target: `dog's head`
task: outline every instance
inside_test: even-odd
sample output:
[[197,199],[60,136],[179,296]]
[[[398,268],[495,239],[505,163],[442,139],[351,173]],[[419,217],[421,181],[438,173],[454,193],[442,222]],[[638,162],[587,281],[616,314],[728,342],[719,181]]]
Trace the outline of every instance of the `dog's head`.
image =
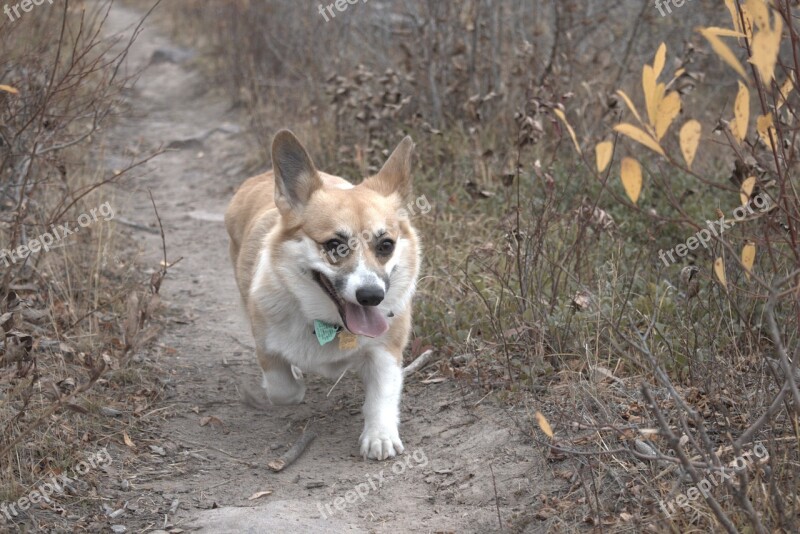
[[410,163],[413,142],[407,136],[398,146],[378,173],[356,186],[338,183],[333,177],[320,175],[306,150],[291,132],[284,130],[276,135],[271,149],[275,179],[275,203],[281,215],[281,235],[275,253],[281,276],[291,292],[295,294],[307,318],[343,325],[352,333],[373,337],[381,336],[388,328],[387,318],[406,310],[413,294],[419,265],[418,240],[404,205],[411,193],[412,182]]

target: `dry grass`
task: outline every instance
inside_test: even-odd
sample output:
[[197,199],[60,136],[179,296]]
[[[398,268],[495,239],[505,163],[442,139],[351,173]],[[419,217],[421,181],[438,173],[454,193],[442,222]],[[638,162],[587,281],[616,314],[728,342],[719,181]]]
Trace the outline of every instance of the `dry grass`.
[[[4,257],[0,287],[0,504],[12,505],[54,475],[74,473],[75,466],[110,443],[122,443],[122,431],[134,433],[142,413],[158,398],[160,387],[147,370],[126,366],[135,346],[151,336],[146,306],[154,292],[135,264],[135,247],[117,232],[113,222],[116,200],[108,185],[124,177],[128,168],[110,172],[103,167],[100,127],[110,123],[120,91],[128,84],[116,71],[128,48],[102,39],[101,31],[107,6],[88,8],[44,4],[37,12],[12,23],[4,17],[0,25],[0,81],[17,92],[0,91],[0,249],[19,250],[47,234],[53,238],[50,249]],[[98,496],[89,490],[102,473],[93,470],[45,504],[9,517],[3,507],[0,525],[26,525],[34,530],[60,528],[68,515],[82,518],[71,527],[91,526],[92,516],[79,511]],[[139,309],[129,306],[133,294],[143,303]],[[79,231],[67,236],[62,228],[65,224]]]

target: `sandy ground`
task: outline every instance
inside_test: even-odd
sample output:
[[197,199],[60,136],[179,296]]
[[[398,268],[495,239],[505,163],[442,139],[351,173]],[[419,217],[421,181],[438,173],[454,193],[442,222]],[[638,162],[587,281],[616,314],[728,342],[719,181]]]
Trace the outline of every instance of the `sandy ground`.
[[[518,432],[515,413],[504,410],[465,384],[449,382],[425,384],[421,373],[408,379],[402,403],[401,432],[407,451],[398,461],[365,461],[359,458],[357,441],[363,421],[360,411],[363,394],[358,378],[347,375],[331,392],[332,382],[311,377],[303,405],[256,410],[240,403],[241,384],[258,384],[259,374],[249,330],[242,315],[227,252],[228,242],[222,221],[225,207],[237,185],[247,177],[251,151],[257,150],[241,117],[225,98],[214,96],[191,63],[192,51],[181,50],[149,22],[129,54],[129,70],[144,69],[109,137],[108,165],[121,167],[132,151],[143,153],[163,145],[175,148],[149,163],[140,176],[119,192],[120,217],[150,225],[154,220],[147,190],[152,190],[164,223],[170,259],[183,258],[170,272],[161,291],[168,319],[164,334],[146,358],[169,373],[164,377],[171,385],[163,405],[164,421],[150,439],[136,445],[145,451],[120,469],[130,484],[123,496],[129,508],[113,521],[131,531],[172,530],[222,532],[498,532],[500,519],[506,527],[534,514],[540,494],[550,494],[558,486],[539,448]],[[275,475],[265,465],[292,445],[306,427],[319,435],[299,461]],[[129,33],[142,14],[116,5],[108,22],[109,33]],[[162,252],[159,236],[132,229],[140,239],[149,264],[156,265]],[[547,530],[549,521],[536,521],[520,529],[531,533]]]

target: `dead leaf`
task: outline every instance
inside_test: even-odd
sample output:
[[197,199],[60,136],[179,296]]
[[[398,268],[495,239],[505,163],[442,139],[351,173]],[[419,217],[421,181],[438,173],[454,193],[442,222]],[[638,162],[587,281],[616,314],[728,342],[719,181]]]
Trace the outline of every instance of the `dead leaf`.
[[199,423],[201,427],[208,426],[206,425],[210,424],[217,426],[224,426],[223,422],[218,418],[214,416],[206,416],[201,418]]
[[656,139],[654,139],[652,135],[637,127],[627,123],[624,123],[614,126],[614,130],[649,148],[660,155],[664,156],[665,154],[662,148]]
[[777,15],[773,17],[774,25],[769,25],[769,10],[763,0],[749,0],[747,6],[750,11],[759,5],[757,16],[754,12],[753,16],[759,31],[753,35],[751,46],[752,55],[749,62],[756,67],[765,85],[769,86],[773,78],[780,48],[783,26],[782,16]]
[[540,428],[548,437],[552,438],[554,434],[552,428],[547,420],[542,413],[538,411],[535,413],[535,417]]
[[699,31],[709,42],[715,52],[720,58],[730,66],[743,78],[747,79],[747,75],[743,67],[737,57],[731,50],[720,38],[722,36],[729,36],[742,37],[741,33],[724,28],[712,27],[702,28]]
[[576,135],[572,127],[567,120],[564,112],[559,109],[555,108],[553,111],[559,119],[563,122],[573,142],[575,148],[578,154],[582,154]]
[[626,157],[622,159],[621,168],[621,180],[625,189],[626,193],[632,202],[636,205],[642,189],[642,174],[641,167],[635,159]]
[[714,264],[714,271],[717,278],[723,286],[727,289],[726,277],[725,272],[724,260],[720,257],[715,259]]
[[677,92],[671,92],[663,98],[658,104],[657,113],[654,125],[656,133],[656,139],[660,141],[663,137],[676,117],[680,114],[681,106],[680,94]]
[[598,172],[603,173],[610,163],[613,155],[613,143],[609,141],[605,141],[597,144],[595,148],[596,154],[596,163]]
[[700,141],[702,128],[701,124],[696,120],[693,119],[686,122],[681,129],[679,136],[680,138],[680,147],[688,168],[691,168]]
[[750,96],[749,91],[745,85],[740,81],[738,81],[739,89],[734,106],[734,118],[731,122],[731,130],[734,136],[740,143],[743,142],[746,136],[749,121],[750,107]]
[[629,109],[640,124],[642,124],[642,120],[640,115],[633,104],[631,100],[625,92],[621,90],[618,90],[617,93],[623,100],[626,104]]
[[744,246],[741,253],[741,261],[745,269],[747,279],[749,280],[752,269],[754,263],[756,252],[756,247],[754,243],[750,241],[747,241]]
[[746,205],[748,203],[756,182],[756,178],[754,176],[750,176],[743,181],[740,188],[740,196],[742,203],[742,205]]
[[777,133],[774,127],[774,123],[772,114],[771,112],[765,115],[760,115],[757,119],[756,124],[757,132],[764,143],[771,149],[773,148],[772,140],[777,140]]

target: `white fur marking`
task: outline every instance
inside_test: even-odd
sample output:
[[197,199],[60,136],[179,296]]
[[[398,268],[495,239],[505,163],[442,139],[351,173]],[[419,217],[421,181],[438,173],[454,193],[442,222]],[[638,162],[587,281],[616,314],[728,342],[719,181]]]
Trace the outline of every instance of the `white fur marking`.
[[360,257],[356,269],[348,276],[346,285],[342,295],[345,299],[353,303],[358,303],[356,296],[356,292],[360,289],[367,286],[378,286],[385,291],[386,287],[384,281],[378,277],[376,273],[366,267],[362,257]]

